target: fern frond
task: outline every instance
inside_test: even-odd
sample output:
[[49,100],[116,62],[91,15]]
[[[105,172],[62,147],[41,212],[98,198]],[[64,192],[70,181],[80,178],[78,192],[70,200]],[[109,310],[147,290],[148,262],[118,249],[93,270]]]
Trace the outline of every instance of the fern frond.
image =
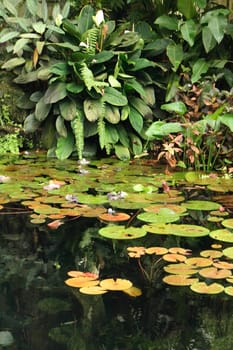
[[101,91],[104,86],[109,86],[109,84],[105,82],[95,80],[94,76],[91,70],[90,70],[85,62],[84,61],[81,65],[80,74],[86,86],[89,91],[93,88],[99,93],[102,93],[102,91]]
[[100,32],[99,28],[92,28],[87,31],[87,50],[89,54],[95,54],[96,52],[97,47],[98,43],[98,40]]
[[75,144],[79,160],[80,159],[82,159],[82,157],[84,146],[84,116],[82,111],[77,111],[76,117],[71,121],[71,126],[74,133],[75,139]]

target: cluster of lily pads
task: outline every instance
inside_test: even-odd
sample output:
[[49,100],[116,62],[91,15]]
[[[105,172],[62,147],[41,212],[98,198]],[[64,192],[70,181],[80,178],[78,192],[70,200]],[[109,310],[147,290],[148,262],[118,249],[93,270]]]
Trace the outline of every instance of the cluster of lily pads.
[[174,286],[189,286],[192,291],[203,294],[217,294],[223,292],[233,297],[233,277],[232,273],[233,267],[233,247],[230,247],[223,249],[221,244],[212,244],[211,249],[201,251],[199,256],[192,256],[192,250],[179,247],[166,248],[157,246],[146,248],[142,246],[127,247],[128,254],[130,258],[141,259],[145,254],[158,256],[158,261],[169,262],[170,264],[163,266],[163,270],[168,273],[163,277],[163,281],[167,284]]
[[65,280],[66,285],[75,288],[79,288],[80,293],[91,295],[98,295],[107,293],[109,291],[121,291],[133,297],[140,296],[142,293],[140,289],[134,286],[132,282],[128,279],[116,278],[111,278],[99,280],[98,274],[94,273],[74,270],[67,273],[71,277]]
[[[232,209],[232,196],[233,181],[232,177],[219,174],[205,174],[192,172],[164,175],[164,169],[155,168],[150,162],[146,163],[139,160],[132,162],[122,162],[111,159],[104,159],[100,161],[92,161],[78,162],[74,160],[62,161],[50,159],[36,155],[36,161],[20,158],[14,159],[13,163],[3,159],[1,166],[0,187],[0,203],[3,214],[11,213],[28,212],[32,224],[39,225],[46,225],[51,229],[56,229],[67,221],[83,217],[99,219],[99,227],[98,234],[105,239],[118,240],[126,240],[139,239],[149,234],[164,236],[169,235],[192,238],[208,236],[214,240],[228,244],[233,242],[233,219],[228,217]],[[189,266],[190,259],[179,253],[185,261],[175,262],[181,264],[180,270],[184,271],[186,266],[196,274],[203,277],[205,265],[200,271],[200,266]],[[222,276],[222,267],[216,267],[212,256],[203,257],[211,262],[211,276],[215,275]],[[183,283],[189,283],[191,278],[182,274],[178,277],[173,274],[163,279],[167,283],[176,280],[186,279]],[[192,224],[193,214],[197,218],[200,212],[201,224]],[[191,285],[194,291],[197,284],[205,282],[195,280]],[[198,197],[200,190],[205,192],[205,198],[201,200]],[[221,252],[229,259],[233,258],[223,253],[232,247],[226,246]],[[228,271],[227,281],[229,284],[231,270],[223,268]],[[12,203],[17,205],[12,210]],[[164,261],[167,254],[163,254]]]

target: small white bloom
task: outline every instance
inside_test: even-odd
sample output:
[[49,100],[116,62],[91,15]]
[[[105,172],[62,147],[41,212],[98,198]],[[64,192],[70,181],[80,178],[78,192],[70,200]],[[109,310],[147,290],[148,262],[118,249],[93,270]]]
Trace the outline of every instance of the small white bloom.
[[99,27],[102,22],[104,22],[104,14],[102,10],[98,10],[95,17],[94,15],[93,18],[93,19],[96,25]]
[[88,48],[88,44],[87,44],[84,42],[80,42],[79,46],[82,47]]
[[55,22],[56,26],[60,27],[62,23],[63,18],[62,14],[59,13],[55,19]]

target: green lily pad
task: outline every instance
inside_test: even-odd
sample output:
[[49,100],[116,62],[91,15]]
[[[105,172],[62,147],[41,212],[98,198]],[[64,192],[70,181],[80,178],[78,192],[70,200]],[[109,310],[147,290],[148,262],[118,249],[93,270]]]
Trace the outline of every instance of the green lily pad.
[[232,243],[233,241],[233,232],[232,232],[227,229],[217,229],[219,230],[215,230],[211,232],[210,232],[209,236],[214,239],[216,240],[220,240],[220,241]]
[[173,204],[162,204],[164,205],[158,204],[153,204],[143,208],[143,209],[148,212],[152,212],[157,213],[162,209],[169,209],[175,213],[179,215],[184,214],[186,212],[186,208],[183,207],[179,205]]
[[222,284],[216,283],[208,284],[204,282],[196,282],[190,286],[191,290],[197,293],[204,294],[218,294],[224,291],[224,286],[220,285]]
[[216,180],[217,174],[215,177],[213,173],[212,175],[208,174],[199,172],[194,172],[190,171],[185,174],[185,178],[187,182],[192,183],[199,185],[205,185],[212,184],[216,184]]
[[104,237],[114,239],[122,239],[120,240],[134,239],[142,237],[146,235],[148,233],[142,228],[136,228],[132,227],[126,228],[124,226],[110,225],[111,226],[104,227],[99,230],[99,234]]
[[137,217],[139,220],[150,223],[165,223],[174,222],[178,220],[179,220],[180,216],[175,213],[171,210],[166,208],[163,208],[157,213],[148,212],[140,213]]
[[223,251],[223,254],[227,257],[233,259],[233,247],[227,247],[229,248],[225,248]]
[[222,221],[222,225],[227,228],[232,229],[233,229],[233,218],[228,218],[230,219],[226,219]]
[[144,225],[143,228],[148,232],[158,234],[169,234],[178,236],[189,237],[200,237],[205,236],[209,234],[209,230],[207,228],[200,226],[196,225],[180,224],[159,224],[155,225],[151,224],[152,225]]
[[209,201],[195,200],[191,200],[186,202],[185,202],[180,205],[184,206],[186,209],[195,210],[199,210],[208,211],[220,209],[218,208],[221,207],[221,204]]

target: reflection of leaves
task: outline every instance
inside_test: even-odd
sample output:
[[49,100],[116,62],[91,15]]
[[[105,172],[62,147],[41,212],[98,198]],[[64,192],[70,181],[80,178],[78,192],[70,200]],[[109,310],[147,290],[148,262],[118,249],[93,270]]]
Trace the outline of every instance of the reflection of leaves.
[[69,311],[71,308],[71,306],[69,302],[56,298],[44,298],[39,301],[37,305],[37,308],[41,311],[48,314],[54,314],[58,313],[62,311]]

